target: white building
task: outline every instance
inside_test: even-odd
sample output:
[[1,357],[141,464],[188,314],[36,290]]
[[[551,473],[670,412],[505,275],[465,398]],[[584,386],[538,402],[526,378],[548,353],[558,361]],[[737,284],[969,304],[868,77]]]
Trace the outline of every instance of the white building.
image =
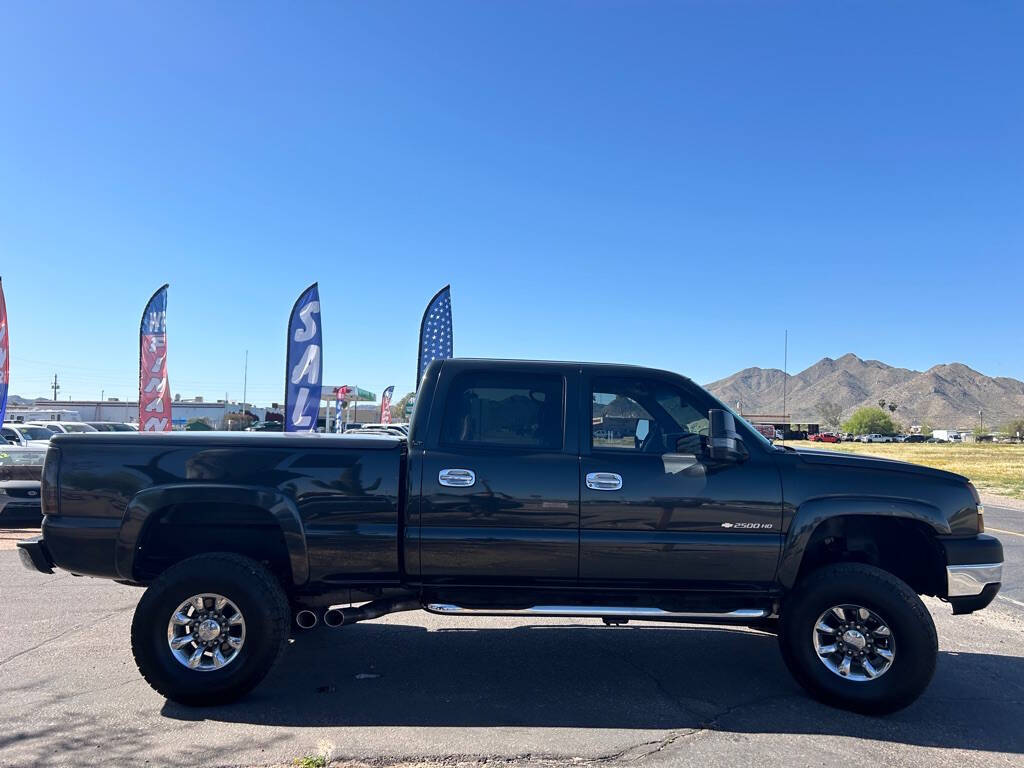
[[[124,401],[117,399],[91,400],[47,402],[38,402],[31,406],[20,406],[9,410],[8,419],[14,421],[103,421],[139,424],[139,405],[137,401]],[[192,419],[203,419],[216,429],[225,429],[225,414],[242,411],[242,404],[227,401],[205,402],[198,400],[180,400],[172,403],[171,421],[173,429],[183,429]],[[267,409],[248,407],[251,412],[263,419]]]

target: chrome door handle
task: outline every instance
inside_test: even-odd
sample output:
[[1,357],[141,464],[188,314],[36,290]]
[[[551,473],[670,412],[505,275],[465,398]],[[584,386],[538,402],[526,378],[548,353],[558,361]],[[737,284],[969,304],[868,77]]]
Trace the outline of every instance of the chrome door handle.
[[441,485],[451,487],[470,487],[474,485],[476,480],[475,472],[467,469],[443,469],[439,472],[438,481]]
[[609,491],[614,491],[622,488],[622,478],[619,474],[606,472],[597,472],[586,474],[586,484],[588,488],[596,490]]

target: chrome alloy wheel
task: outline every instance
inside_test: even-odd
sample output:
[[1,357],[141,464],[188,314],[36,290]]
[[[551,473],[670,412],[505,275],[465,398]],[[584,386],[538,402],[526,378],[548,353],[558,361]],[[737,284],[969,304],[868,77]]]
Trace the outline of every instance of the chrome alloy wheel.
[[179,605],[168,622],[167,635],[168,645],[173,656],[183,666],[195,671],[211,671],[220,669],[235,660],[244,644],[245,636],[245,623],[242,613],[232,601],[218,594],[204,593],[190,597]]
[[870,681],[880,677],[890,669],[895,657],[895,641],[890,629],[878,615],[866,608],[850,604],[843,604],[831,608],[820,615],[812,631],[813,645],[819,659],[831,672],[845,679],[856,681]]

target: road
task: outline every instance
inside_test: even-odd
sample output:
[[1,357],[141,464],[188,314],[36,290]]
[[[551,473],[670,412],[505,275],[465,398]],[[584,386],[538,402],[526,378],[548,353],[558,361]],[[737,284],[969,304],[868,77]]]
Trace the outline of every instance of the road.
[[935,680],[917,704],[888,718],[876,719],[830,709],[807,698],[785,671],[772,636],[750,630],[637,623],[611,629],[594,620],[444,619],[415,611],[337,630],[320,629],[299,636],[269,678],[246,700],[225,708],[190,709],[165,702],[139,678],[128,645],[130,619],[141,590],[100,580],[33,573],[21,567],[14,552],[0,551],[0,766],[178,765],[183,766],[290,766],[297,756],[327,753],[334,759],[383,764],[449,765],[453,756],[471,765],[619,764],[721,766],[791,766],[842,763],[846,766],[1020,766],[1024,754],[1024,512],[987,506],[987,524],[1003,540],[1008,560],[1002,598],[981,614],[955,618],[940,600],[927,600],[939,630],[941,651]]
[[986,531],[1000,539],[1004,549],[1005,566],[1004,583],[996,602],[1013,604],[1024,613],[1024,510],[1015,509],[989,504],[985,504],[985,513]]

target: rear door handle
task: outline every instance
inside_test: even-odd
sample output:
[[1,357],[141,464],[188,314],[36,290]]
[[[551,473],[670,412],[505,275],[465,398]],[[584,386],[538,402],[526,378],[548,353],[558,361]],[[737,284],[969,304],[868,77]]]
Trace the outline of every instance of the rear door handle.
[[451,468],[453,469],[443,469],[439,472],[438,481],[441,485],[451,487],[470,487],[474,485],[476,480],[475,472],[468,469]]
[[586,483],[587,487],[594,490],[611,491],[622,489],[622,478],[619,474],[607,472],[597,472],[586,474]]

